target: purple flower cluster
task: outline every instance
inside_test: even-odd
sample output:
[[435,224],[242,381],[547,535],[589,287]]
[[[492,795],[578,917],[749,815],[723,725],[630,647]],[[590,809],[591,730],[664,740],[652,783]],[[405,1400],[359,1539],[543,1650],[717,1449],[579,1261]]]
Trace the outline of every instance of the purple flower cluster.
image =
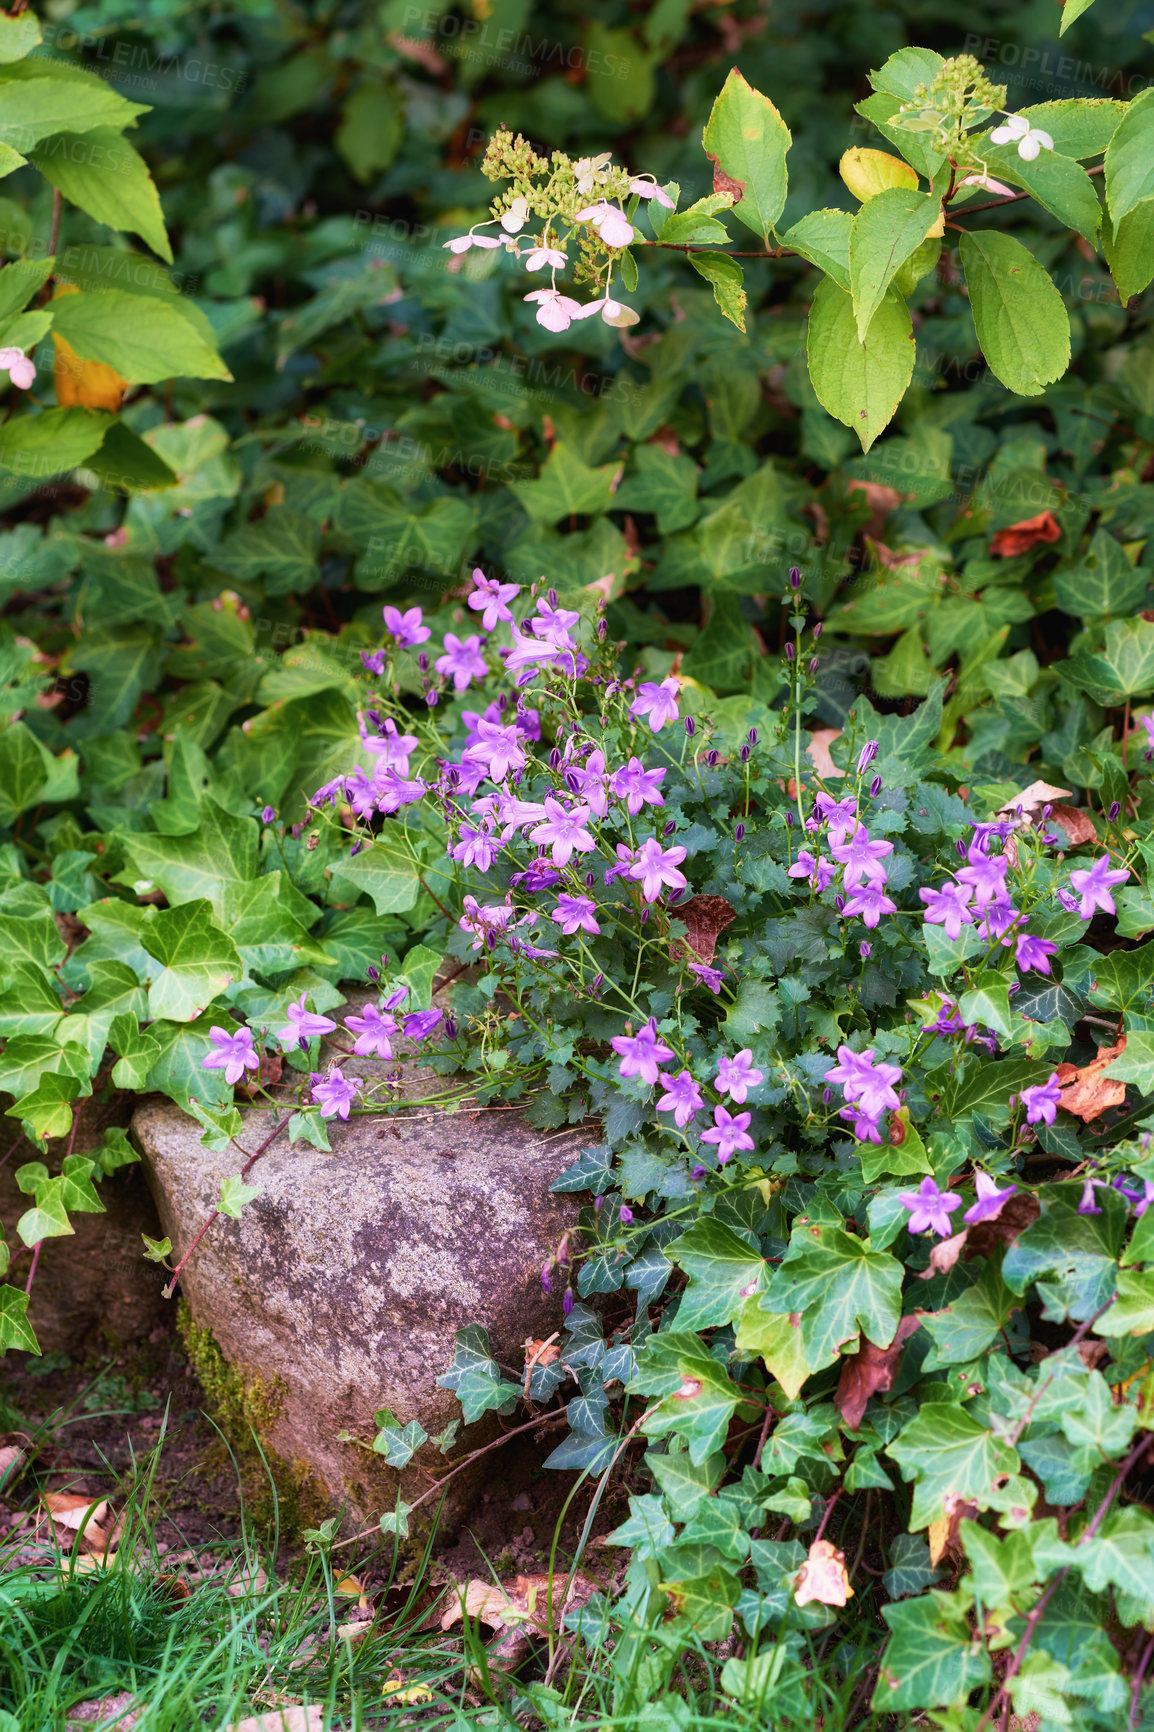
[[892,842],[872,838],[857,816],[857,799],[850,795],[839,802],[819,791],[805,829],[823,839],[828,852],[815,854],[809,849],[800,850],[796,861],[788,869],[788,876],[806,880],[820,895],[833,883],[840,866],[844,899],[839,910],[848,917],[860,916],[867,928],[876,929],[882,915],[896,912],[896,905],[886,893],[887,873],[883,861],[893,850]]
[[824,1081],[841,1085],[847,1105],[839,1110],[839,1117],[848,1120],[857,1141],[881,1142],[880,1120],[883,1113],[897,1110],[901,1103],[893,1085],[901,1081],[902,1072],[898,1065],[874,1062],[874,1050],[870,1047],[859,1054],[843,1043],[838,1050],[836,1064],[824,1072]]

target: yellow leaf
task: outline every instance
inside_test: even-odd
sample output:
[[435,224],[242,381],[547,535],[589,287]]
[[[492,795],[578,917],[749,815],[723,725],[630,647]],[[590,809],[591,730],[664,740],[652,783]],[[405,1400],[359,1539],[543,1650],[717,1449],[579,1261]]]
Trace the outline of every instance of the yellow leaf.
[[802,1343],[799,1318],[794,1314],[773,1314],[760,1309],[759,1296],[755,1294],[746,1299],[737,1333],[736,1344],[740,1350],[759,1353],[771,1373],[790,1400],[795,1400],[808,1377],[816,1368],[809,1363]]
[[[852,147],[843,154],[839,164],[839,172],[843,181],[854,196],[864,203],[883,191],[896,187],[916,189],[919,183],[916,171],[901,159],[879,150],[862,147]],[[939,238],[944,235],[944,215],[940,215],[928,232],[926,239]]]
[[[79,406],[118,412],[129,383],[110,365],[81,358],[61,335],[53,333],[55,352],[54,382],[58,404],[63,407]],[[80,292],[74,285],[60,283],[53,297]]]

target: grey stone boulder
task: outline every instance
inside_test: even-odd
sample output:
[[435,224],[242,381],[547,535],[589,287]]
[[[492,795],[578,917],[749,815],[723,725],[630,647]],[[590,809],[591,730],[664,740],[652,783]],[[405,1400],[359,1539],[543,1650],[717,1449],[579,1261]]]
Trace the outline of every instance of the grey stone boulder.
[[[545,1338],[562,1325],[561,1294],[542,1291],[540,1266],[577,1219],[577,1199],[551,1193],[550,1185],[590,1139],[589,1130],[544,1134],[529,1127],[522,1112],[498,1106],[459,1109],[415,1104],[398,1112],[330,1121],[331,1154],[282,1136],[253,1168],[248,1180],[262,1190],[237,1219],[217,1220],[191,1257],[179,1289],[199,1330],[209,1330],[229,1366],[262,1394],[261,1442],[281,1461],[310,1476],[332,1503],[346,1502],[354,1518],[374,1520],[400,1492],[409,1501],[447,1466],[496,1433],[493,1418],[463,1429],[449,1462],[428,1442],[400,1476],[370,1451],[376,1409],[388,1407],[403,1425],[417,1419],[433,1439],[461,1412],[455,1396],[436,1382],[453,1362],[455,1331],[474,1321],[488,1329],[495,1357],[511,1377],[520,1378],[526,1338]],[[199,1125],[170,1102],[153,1100],[138,1107],[131,1126],[175,1260],[183,1255],[213,1207],[223,1180],[243,1165],[236,1148],[217,1154],[201,1146]],[[483,1480],[485,1459],[451,1479],[444,1520],[450,1526],[462,1516]],[[446,1083],[410,1061],[400,1069],[402,1098],[418,1101]],[[272,1112],[251,1110],[239,1141],[253,1152],[275,1126]],[[378,1081],[399,1068],[357,1059],[342,1068]],[[341,1431],[361,1441],[341,1443]]]

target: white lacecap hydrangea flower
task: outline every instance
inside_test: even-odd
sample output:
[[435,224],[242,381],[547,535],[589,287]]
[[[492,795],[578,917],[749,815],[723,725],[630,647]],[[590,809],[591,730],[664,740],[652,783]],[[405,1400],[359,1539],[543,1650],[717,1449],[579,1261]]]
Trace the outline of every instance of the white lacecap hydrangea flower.
[[1042,149],[1054,150],[1052,135],[1040,128],[1035,128],[1023,115],[1008,115],[1005,122],[990,133],[990,141],[995,144],[1016,143],[1020,158],[1027,161],[1036,160]]

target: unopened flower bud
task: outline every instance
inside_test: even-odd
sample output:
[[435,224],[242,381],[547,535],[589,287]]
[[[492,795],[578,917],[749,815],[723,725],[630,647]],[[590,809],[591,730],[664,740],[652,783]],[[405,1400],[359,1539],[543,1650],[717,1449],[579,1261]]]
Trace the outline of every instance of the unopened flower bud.
[[815,641],[819,640],[822,634],[824,627],[823,622],[818,622],[813,629],[813,637]]
[[844,912],[845,904],[845,898],[840,894],[836,894],[834,900],[836,909],[839,915]]
[[743,822],[738,822],[735,829],[735,841],[739,843],[744,839],[745,833],[745,826]]
[[795,659],[795,647],[793,643],[787,643],[785,647],[785,655],[787,660],[791,662]]
[[604,1193],[595,1194],[594,1201],[594,1208],[595,1212],[599,1212],[604,1203]]
[[679,888],[672,889],[667,898],[667,903],[673,905],[680,901],[684,893],[683,889]]
[[957,838],[955,844],[956,850],[959,858],[966,859],[966,847],[963,839]]
[[552,770],[556,771],[560,766],[562,760],[560,751],[557,747],[553,747],[550,752],[549,757],[549,765]]
[[663,836],[668,836],[674,832],[676,828],[676,820],[670,819],[665,824],[663,828]]
[[860,777],[876,757],[879,749],[879,742],[871,740],[866,743],[858,757],[857,772]]
[[556,590],[551,587],[547,593],[547,599],[549,606],[555,609],[558,605],[558,596]]
[[749,745],[743,745],[740,754],[740,759],[743,764],[748,763],[751,754]]
[[564,780],[572,793],[577,794],[580,789],[580,783],[577,775],[574,770],[570,769],[565,771],[564,776]]
[[379,979],[379,971],[376,966],[371,964],[367,966],[367,975],[370,981],[376,983]]
[[640,916],[640,923],[643,925],[647,923],[651,912],[650,907],[647,905],[642,908]]
[[790,587],[795,591],[799,590],[801,586],[801,573],[799,567],[793,566],[789,569],[789,579]]
[[833,1097],[833,1092],[830,1087],[826,1087],[822,1093],[822,1098],[823,1104],[827,1105],[831,1104]]
[[862,940],[859,946],[859,955],[864,960],[868,959],[872,953],[870,942]]
[[540,1278],[542,1287],[545,1293],[550,1293],[552,1290],[552,1281],[551,1277],[552,1263],[550,1259],[542,1265]]
[[752,747],[756,745],[758,740],[758,732],[756,727],[751,727],[748,732],[747,738],[750,746]]
[[696,1181],[706,1177],[707,1168],[697,1163],[692,1170],[691,1175],[691,1179]]
[[350,857],[354,856],[359,853],[363,845],[363,843],[359,840],[353,844],[350,850]]
[[596,634],[599,641],[604,642],[608,635],[608,625],[606,619],[602,617],[598,621],[596,629]]
[[570,1315],[573,1309],[574,1303],[574,1298],[571,1286],[567,1287],[563,1299],[563,1313],[566,1317]]
[[810,675],[815,675],[818,671],[820,663],[819,658],[815,656],[809,662],[808,670]]
[[431,689],[425,693],[425,700],[428,707],[433,708],[437,706],[439,699],[439,695],[436,689]]
[[685,730],[688,737],[692,738],[695,732],[695,718],[691,715],[685,718]]
[[719,760],[719,752],[715,749],[711,748],[706,754],[706,763],[711,768],[716,767]]
[[261,815],[262,820],[266,825],[270,824],[275,820],[276,814],[275,809],[270,805],[266,805],[263,809]]
[[586,873],[585,881],[587,888],[593,888],[596,881],[595,874],[591,871]]
[[632,1210],[627,1204],[621,1204],[619,1211],[619,1217],[622,1224],[627,1225],[632,1224],[634,1217]]
[[418,653],[418,664],[419,668],[422,673],[427,673],[429,666],[429,659],[426,652],[422,651]]
[[445,1033],[448,1039],[455,1039],[458,1031],[458,1026],[455,1018],[451,1016],[446,1018],[445,1025]]
[[599,972],[591,984],[590,989],[591,996],[595,997],[599,997],[604,981],[604,972]]
[[882,786],[882,780],[880,776],[875,776],[872,780],[870,786],[870,795],[875,797],[881,792]]
[[1108,822],[1112,824],[1119,816],[1121,809],[1121,803],[1116,800],[1112,802],[1108,812]]

